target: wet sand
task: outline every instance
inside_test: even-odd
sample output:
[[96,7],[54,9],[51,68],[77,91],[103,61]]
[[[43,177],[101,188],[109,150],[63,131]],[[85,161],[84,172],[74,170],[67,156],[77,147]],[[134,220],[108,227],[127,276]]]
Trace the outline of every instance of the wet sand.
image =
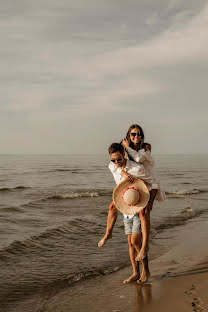
[[[170,229],[157,235],[157,240],[163,242],[169,242],[168,250],[160,256],[150,262],[151,276],[148,282],[142,286],[135,282],[125,285],[121,282],[131,274],[131,266],[108,275],[91,278],[79,282],[59,292],[44,298],[39,301],[28,300],[21,308],[25,311],[44,311],[69,312],[99,311],[106,312],[110,311],[115,312],[123,311],[136,312],[145,311],[176,312],[188,312],[192,311],[197,312],[208,311],[208,298],[207,294],[208,284],[208,260],[207,253],[208,219],[203,217],[193,221],[181,227]],[[17,305],[15,311],[19,311]]]
[[187,271],[178,273],[170,277],[166,276],[154,277],[150,279],[149,283],[140,286],[135,282],[128,285],[122,285],[121,282],[122,277],[130,272],[129,268],[120,271],[115,273],[110,276],[99,277],[88,281],[83,281],[78,290],[76,286],[69,290],[65,290],[52,298],[43,302],[40,305],[38,311],[55,311],[60,312],[71,311],[75,312],[86,311],[101,311],[106,312],[110,311],[114,312],[125,311],[136,312],[147,311],[174,312],[207,311],[208,305],[208,298],[207,294],[208,282],[208,258],[207,261],[198,265]]

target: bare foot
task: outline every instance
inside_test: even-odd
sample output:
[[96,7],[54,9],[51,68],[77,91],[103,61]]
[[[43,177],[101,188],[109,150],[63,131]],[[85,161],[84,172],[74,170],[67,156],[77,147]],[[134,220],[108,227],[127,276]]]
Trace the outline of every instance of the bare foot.
[[149,270],[144,270],[143,269],[142,274],[140,278],[137,282],[137,283],[142,284],[148,281],[149,277],[150,277],[150,273]]
[[144,260],[147,256],[147,251],[143,249],[144,250],[141,250],[137,256],[136,255],[135,261],[139,261]]
[[126,284],[131,282],[134,281],[138,280],[140,278],[140,274],[139,273],[135,273],[137,274],[134,274],[127,279],[123,281],[123,284]]
[[112,234],[105,234],[103,238],[98,242],[98,246],[99,248],[103,246],[106,242],[107,240],[112,238]]

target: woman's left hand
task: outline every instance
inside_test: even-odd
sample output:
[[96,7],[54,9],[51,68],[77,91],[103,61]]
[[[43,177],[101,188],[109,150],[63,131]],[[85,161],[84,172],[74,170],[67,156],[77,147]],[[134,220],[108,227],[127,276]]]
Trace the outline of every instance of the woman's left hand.
[[153,205],[153,203],[151,202],[149,202],[146,207],[142,210],[143,214],[143,215],[148,214],[149,216],[151,209],[152,211]]
[[151,144],[147,144],[145,148],[145,150],[149,150],[151,153]]
[[129,143],[128,139],[123,139],[122,144],[126,149],[126,151],[129,147]]

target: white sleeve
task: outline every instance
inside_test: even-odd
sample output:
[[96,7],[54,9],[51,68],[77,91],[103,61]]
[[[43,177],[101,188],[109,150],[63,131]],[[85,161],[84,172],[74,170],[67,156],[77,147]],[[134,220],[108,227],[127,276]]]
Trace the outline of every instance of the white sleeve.
[[121,174],[122,170],[121,168],[117,167],[118,166],[111,161],[109,164],[108,168],[109,168],[112,173]]
[[135,162],[131,161],[130,164],[130,166],[127,172],[130,173],[133,177],[142,179],[147,185],[148,189],[151,190],[152,186],[153,180],[152,176],[149,175],[147,171],[142,164],[139,164]]
[[129,155],[133,158],[135,162],[140,163],[144,162],[146,160],[152,163],[154,163],[154,161],[152,157],[150,152],[146,151],[143,149],[142,149],[138,151],[135,150],[130,147],[129,147],[127,151],[128,151]]
[[144,152],[144,150],[141,150],[137,151],[133,149],[130,146],[127,150],[129,154],[134,160],[135,161],[139,163],[142,163],[145,159],[146,161],[146,156]]
[[152,186],[153,179],[148,173],[145,169],[143,165],[139,164],[138,163],[137,168],[138,177],[144,181],[145,182],[151,185]]

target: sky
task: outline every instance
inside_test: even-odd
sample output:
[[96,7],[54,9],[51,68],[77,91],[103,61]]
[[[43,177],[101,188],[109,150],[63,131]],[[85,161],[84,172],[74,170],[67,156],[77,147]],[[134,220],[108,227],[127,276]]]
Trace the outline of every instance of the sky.
[[61,0],[26,0],[6,1],[0,0],[0,69],[1,90],[0,95],[0,154],[106,154],[109,145],[124,138],[130,125],[134,123],[141,125],[145,134],[145,141],[151,143],[153,154],[199,154],[208,153],[207,135],[208,131],[207,113],[208,107],[208,1],[202,0]]

